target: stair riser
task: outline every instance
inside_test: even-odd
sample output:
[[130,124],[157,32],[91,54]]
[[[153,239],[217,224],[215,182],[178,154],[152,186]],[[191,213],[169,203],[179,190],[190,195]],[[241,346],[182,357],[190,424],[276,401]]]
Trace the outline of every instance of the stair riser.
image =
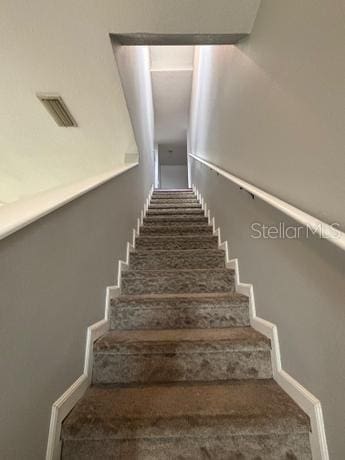
[[202,218],[202,220],[194,222],[187,219],[186,220],[170,221],[168,220],[170,219],[158,221],[145,222],[144,220],[144,225],[148,227],[167,226],[169,227],[188,226],[190,227],[194,225],[198,226],[203,226],[208,225],[208,220]]
[[[62,455],[63,460],[93,460],[97,458],[110,459],[115,458],[149,460],[155,459],[164,460],[180,459],[187,460],[204,460],[208,459],[217,460],[303,460],[311,460],[309,436],[308,432],[302,433],[274,435],[241,435],[233,436],[231,433],[211,436],[204,433],[199,437],[191,437],[181,431],[170,437],[157,436],[150,438],[138,435],[137,439],[110,439],[94,440],[64,441]],[[227,423],[231,425],[230,419]]]
[[184,216],[166,216],[144,217],[144,225],[169,225],[184,224],[193,225],[208,224],[208,218],[203,216],[188,216],[182,215]]
[[153,193],[168,193],[172,194],[177,193],[194,193],[194,192],[193,188],[189,187],[185,188],[155,188],[153,191]]
[[201,209],[201,204],[197,203],[188,203],[182,202],[180,203],[173,203],[155,204],[151,204],[149,205],[149,209],[160,209],[179,208],[197,208]]
[[196,198],[187,198],[173,199],[157,198],[153,198],[150,200],[150,204],[185,204],[187,203],[200,204]]
[[[211,351],[202,351],[202,346],[197,347],[192,344],[187,344],[189,350],[185,352],[176,352],[176,346],[145,347],[145,353],[127,354],[125,347],[119,346],[119,354],[113,353],[103,353],[95,352],[94,357],[93,384],[112,384],[174,382],[181,381],[216,381],[220,380],[257,378],[258,379],[271,378],[272,374],[270,362],[270,350],[255,350],[254,346],[245,351],[237,351],[227,350],[223,343],[218,344],[213,342]],[[139,343],[138,347],[143,346]]]
[[169,203],[188,201],[193,202],[197,202],[199,201],[195,195],[183,196],[174,197],[169,195],[170,196],[152,196],[150,201],[153,202],[158,202],[163,201]]
[[218,248],[218,238],[214,236],[206,236],[206,235],[200,238],[196,237],[189,238],[177,237],[138,237],[136,240],[136,249],[155,250],[168,250],[209,249],[214,249]]
[[196,199],[196,196],[194,192],[189,192],[173,193],[175,194],[164,192],[166,193],[153,193],[152,196],[153,199],[161,199],[159,198],[166,199],[176,199],[185,198],[189,199],[193,198]]
[[193,215],[204,216],[205,212],[201,209],[197,208],[166,208],[164,209],[148,209],[147,213],[145,214],[148,216],[167,216],[165,215],[171,216],[175,215],[177,216],[189,214],[187,215]]
[[165,294],[184,293],[227,292],[234,292],[234,276],[233,271],[229,270],[225,271],[203,272],[193,271],[186,273],[182,271],[175,274],[166,274],[152,275],[148,272],[126,271],[122,273],[121,292],[125,295],[148,294]]
[[151,251],[130,253],[130,268],[136,270],[148,270],[171,269],[197,269],[220,268],[225,268],[225,258],[224,251],[219,250],[206,252],[208,250],[200,251],[197,250],[193,251],[185,251],[185,253],[178,251],[164,251],[156,253],[152,253]]
[[202,225],[190,225],[184,224],[186,225],[172,225],[168,226],[150,225],[140,227],[140,234],[148,235],[150,234],[154,235],[155,234],[173,234],[177,235],[190,234],[212,234],[212,227],[206,224]]
[[185,302],[186,307],[170,307],[164,304],[150,308],[136,305],[135,306],[115,307],[111,307],[110,329],[122,330],[149,329],[153,330],[170,329],[189,329],[196,328],[200,329],[238,327],[247,326],[250,324],[248,306],[238,307],[224,307],[206,306],[198,305],[193,307],[187,306],[188,302]]

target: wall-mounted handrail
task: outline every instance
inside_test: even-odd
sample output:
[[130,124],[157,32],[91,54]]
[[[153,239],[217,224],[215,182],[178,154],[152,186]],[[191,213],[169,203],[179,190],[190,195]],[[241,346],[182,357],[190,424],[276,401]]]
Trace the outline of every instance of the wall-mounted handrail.
[[213,170],[217,173],[244,189],[253,195],[259,198],[273,207],[277,209],[309,229],[314,233],[331,242],[343,250],[345,250],[345,233],[309,214],[295,207],[249,183],[209,162],[193,154],[189,153],[189,156]]
[[1,206],[0,211],[0,240],[8,236],[48,214],[114,178],[124,173],[137,166],[138,162],[117,167],[109,171],[78,182],[70,185],[45,191],[18,201]]

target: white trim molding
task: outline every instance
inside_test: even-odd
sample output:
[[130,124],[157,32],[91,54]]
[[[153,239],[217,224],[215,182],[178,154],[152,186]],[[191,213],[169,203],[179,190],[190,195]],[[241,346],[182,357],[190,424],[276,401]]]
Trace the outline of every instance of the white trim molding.
[[130,253],[135,247],[135,238],[139,235],[139,231],[142,220],[146,213],[153,190],[153,185],[145,202],[144,209],[141,213],[141,218],[137,220],[137,228],[132,230],[132,242],[127,242],[126,261],[120,260],[118,263],[118,272],[117,285],[106,287],[105,310],[104,318],[88,327],[86,335],[86,342],[83,373],[52,405],[51,415],[48,438],[46,453],[46,460],[60,460],[61,456],[61,441],[60,439],[62,422],[91,384],[93,363],[93,346],[94,342],[109,330],[110,318],[110,305],[111,299],[119,296],[121,291],[121,275],[122,271],[128,268]]
[[116,177],[119,176],[137,166],[138,162],[117,167],[107,172],[67,186],[45,191],[33,196],[11,203],[7,204],[0,209],[0,240],[19,230],[59,208]]
[[276,325],[256,315],[256,311],[253,284],[241,283],[239,273],[239,266],[238,259],[229,259],[228,241],[221,241],[221,235],[220,228],[216,226],[214,217],[211,217],[210,211],[205,201],[197,188],[193,184],[192,188],[202,203],[202,208],[208,218],[209,224],[213,226],[213,234],[218,236],[218,247],[225,251],[225,257],[226,267],[235,271],[235,282],[236,292],[244,295],[249,298],[249,307],[250,323],[253,328],[257,330],[270,339],[271,343],[271,358],[273,377],[276,381],[283,389],[309,417],[311,425],[310,440],[313,460],[329,460],[329,457],[322,410],[321,403],[317,398],[301,385],[282,368],[281,359],[278,330]]
[[336,227],[326,223],[311,215],[266,192],[255,186],[245,181],[209,162],[189,152],[189,157],[192,157],[200,163],[208,167],[225,178],[262,200],[303,225],[310,230],[312,234],[316,234],[332,243],[340,248],[340,249],[345,250],[345,233],[340,231]]

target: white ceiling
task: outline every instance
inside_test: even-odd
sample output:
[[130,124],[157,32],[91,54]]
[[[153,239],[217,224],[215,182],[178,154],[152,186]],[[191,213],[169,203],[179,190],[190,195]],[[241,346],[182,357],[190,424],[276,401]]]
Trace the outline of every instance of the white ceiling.
[[[109,33],[133,33],[138,31],[157,34],[210,33],[250,33],[260,0],[181,0],[177,2],[157,0],[72,0],[35,0],[31,2],[20,0],[1,0],[0,29],[0,51],[1,61],[0,84],[0,124],[0,201],[8,202],[38,191],[79,180],[109,169],[122,162],[126,152],[133,152],[135,144],[109,37]],[[35,92],[60,92],[79,125],[79,128],[58,128],[37,99]],[[171,83],[167,89],[177,86]],[[167,129],[159,128],[166,133]]]
[[155,141],[159,144],[186,144],[186,140],[189,118],[189,112],[191,95],[194,48],[193,46],[158,46],[150,48],[151,52],[151,70],[154,106],[155,110]]
[[194,46],[150,46],[151,60],[151,70],[155,71],[160,70],[165,70],[174,69],[176,70],[187,69],[191,70],[193,66],[194,50]]

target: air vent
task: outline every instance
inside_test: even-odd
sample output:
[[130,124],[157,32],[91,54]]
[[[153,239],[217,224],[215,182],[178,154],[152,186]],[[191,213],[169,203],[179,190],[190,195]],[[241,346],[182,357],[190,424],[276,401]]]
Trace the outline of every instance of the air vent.
[[36,95],[42,103],[50,114],[54,119],[58,126],[65,127],[77,127],[77,123],[68,109],[61,96],[54,94],[40,94],[42,93]]

